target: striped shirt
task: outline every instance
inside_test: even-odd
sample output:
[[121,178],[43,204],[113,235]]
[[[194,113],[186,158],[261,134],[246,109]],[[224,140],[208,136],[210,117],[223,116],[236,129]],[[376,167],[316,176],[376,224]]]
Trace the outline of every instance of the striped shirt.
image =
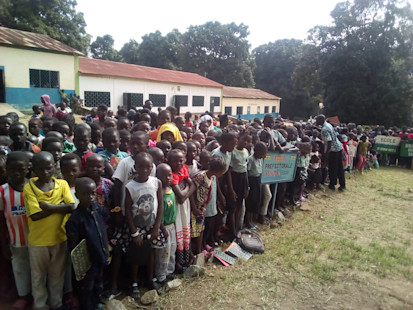
[[13,189],[10,185],[6,183],[0,187],[0,210],[4,212],[8,229],[10,240],[10,244],[14,247],[22,247],[27,246],[28,226],[27,218],[24,203],[23,197],[23,193]]

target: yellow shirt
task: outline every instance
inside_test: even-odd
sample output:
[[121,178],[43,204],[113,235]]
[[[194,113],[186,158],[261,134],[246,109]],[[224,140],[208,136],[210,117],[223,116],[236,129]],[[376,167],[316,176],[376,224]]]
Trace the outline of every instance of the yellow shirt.
[[64,225],[68,218],[66,214],[54,213],[42,219],[36,221],[32,221],[30,216],[43,210],[39,207],[39,201],[43,201],[50,204],[55,204],[66,203],[64,204],[74,203],[74,200],[67,182],[63,180],[53,178],[55,184],[54,189],[48,192],[44,192],[37,187],[34,183],[38,178],[31,178],[29,182],[24,186],[23,194],[28,222],[29,231],[28,236],[28,241],[30,245],[39,246],[51,246],[59,244],[67,240]]

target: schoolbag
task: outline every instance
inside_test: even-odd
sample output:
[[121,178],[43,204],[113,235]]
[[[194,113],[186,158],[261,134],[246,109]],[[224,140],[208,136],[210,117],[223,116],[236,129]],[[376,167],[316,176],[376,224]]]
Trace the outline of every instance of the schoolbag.
[[251,230],[245,229],[238,231],[237,238],[237,243],[245,250],[249,252],[256,253],[263,253],[265,249],[265,247],[263,242],[260,236],[257,232]]

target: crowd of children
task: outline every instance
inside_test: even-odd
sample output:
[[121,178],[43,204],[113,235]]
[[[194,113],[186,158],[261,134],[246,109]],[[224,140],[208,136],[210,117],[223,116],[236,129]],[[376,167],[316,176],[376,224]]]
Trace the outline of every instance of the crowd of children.
[[[13,307],[22,310],[32,302],[35,309],[96,309],[99,303],[117,297],[126,289],[134,299],[140,298],[140,287],[158,288],[189,267],[198,253],[207,253],[224,241],[231,241],[242,228],[258,230],[257,224],[271,220],[268,216],[272,190],[272,185],[260,184],[264,159],[269,151],[285,152],[290,151],[297,152],[299,156],[294,182],[279,184],[275,204],[276,211],[287,214],[291,205],[299,205],[306,200],[309,191],[327,185],[333,191],[338,178],[341,190],[345,190],[345,175],[356,168],[363,172],[371,167],[377,167],[380,159],[371,147],[375,134],[390,134],[382,128],[367,129],[351,124],[333,127],[320,115],[315,122],[294,123],[274,118],[272,113],[248,123],[237,120],[230,124],[227,115],[220,115],[219,123],[207,112],[196,122],[188,111],[184,118],[177,115],[175,108],[169,107],[157,113],[151,111],[153,105],[147,101],[142,109],[126,110],[120,107],[115,118],[107,115],[108,108],[102,104],[78,124],[62,104],[59,111],[51,104],[48,95],[42,96],[43,114],[38,105],[33,107],[34,112],[26,127],[15,114],[0,115],[0,233],[2,258],[11,263],[18,298]],[[76,280],[73,274],[70,252],[85,239],[92,265],[81,279]],[[12,271],[2,268],[1,273],[5,275]]]

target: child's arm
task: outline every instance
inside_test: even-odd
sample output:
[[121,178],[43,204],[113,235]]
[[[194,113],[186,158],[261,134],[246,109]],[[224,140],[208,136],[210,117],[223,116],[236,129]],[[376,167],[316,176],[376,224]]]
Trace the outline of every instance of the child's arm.
[[[137,230],[133,222],[132,205],[132,200],[128,189],[125,189],[126,194],[125,201],[125,213],[126,221],[128,225],[129,229],[131,235],[136,234]],[[136,246],[140,247],[143,243],[142,238],[138,235],[134,237],[132,237],[132,240]]]
[[162,184],[160,180],[158,180],[158,188],[157,192],[158,206],[157,213],[154,226],[153,227],[151,230],[150,234],[151,236],[150,240],[153,240],[157,238],[159,234],[159,231],[161,224],[163,213],[163,201]]
[[187,178],[182,181],[188,184],[187,185],[184,190],[181,190],[178,184],[171,185],[172,188],[176,196],[178,203],[182,204],[194,191],[195,189],[195,187],[191,179],[189,178]]
[[59,204],[50,204],[43,201],[40,201],[39,203],[39,207],[44,211],[52,213],[60,213],[64,214],[73,212],[75,209],[75,205],[74,203],[64,204],[65,203]]
[[114,171],[113,167],[112,166],[109,162],[105,161],[104,165],[105,167],[104,169],[105,177],[109,179],[113,179],[112,178]]
[[232,184],[232,175],[231,173],[232,169],[230,166],[229,168],[225,174],[224,176],[226,179],[226,180],[228,187],[227,187],[229,192],[230,193],[228,193],[231,200],[232,201],[236,201],[237,199],[237,195],[234,190]]

